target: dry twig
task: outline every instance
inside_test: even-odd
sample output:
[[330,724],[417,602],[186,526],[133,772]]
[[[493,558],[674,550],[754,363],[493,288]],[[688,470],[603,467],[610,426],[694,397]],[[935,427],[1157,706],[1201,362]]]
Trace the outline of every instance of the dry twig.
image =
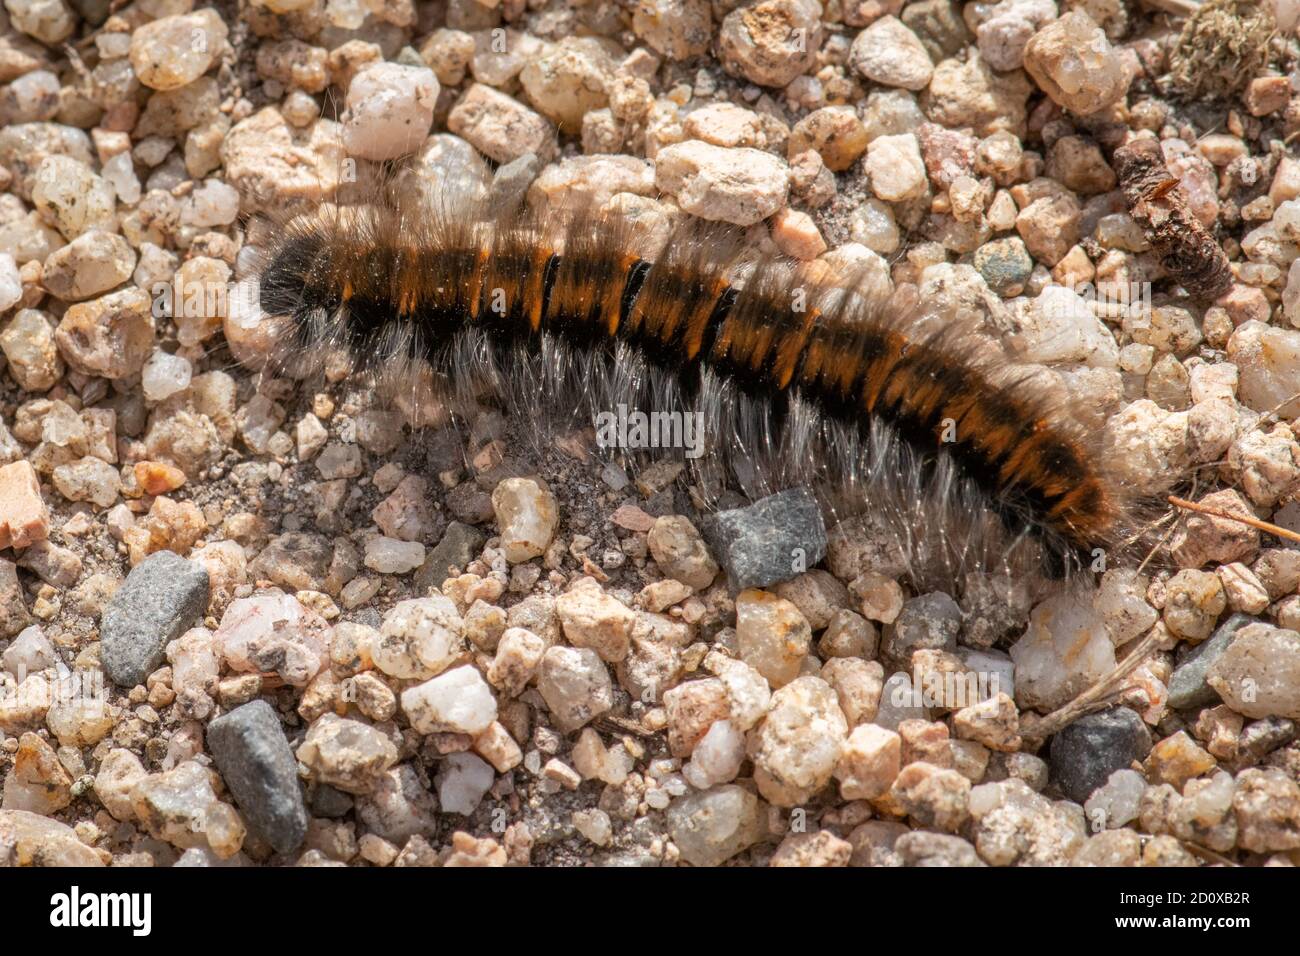
[[1047,716],[1026,735],[1036,740],[1042,740],[1058,732],[1084,715],[1107,705],[1119,691],[1119,686],[1149,655],[1165,635],[1160,629],[1153,629],[1133,651],[1113,670],[1067,704]]
[[1176,507],[1207,515],[1211,517],[1234,521],[1257,529],[1285,540],[1300,543],[1300,534],[1259,519],[1230,512],[1174,496],[1168,496],[1167,501]]

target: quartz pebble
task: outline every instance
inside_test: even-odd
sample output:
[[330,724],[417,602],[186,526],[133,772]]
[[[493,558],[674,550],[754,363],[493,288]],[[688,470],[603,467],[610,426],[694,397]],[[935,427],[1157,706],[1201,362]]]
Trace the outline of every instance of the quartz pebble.
[[594,649],[604,661],[615,662],[623,660],[628,654],[635,616],[632,611],[616,599],[604,593],[597,582],[590,578],[586,578],[556,600],[556,612],[567,640],[575,647]]
[[659,53],[671,60],[684,60],[704,53],[708,48],[713,26],[710,5],[702,0],[650,0],[633,9],[632,26],[634,33]]
[[5,778],[3,786],[3,809],[7,811],[26,811],[50,816],[72,803],[71,778],[63,767],[50,744],[35,733],[24,733],[20,737],[12,766]]
[[1066,865],[1084,842],[1087,831],[1081,808],[1065,803],[1053,803],[1017,779],[979,785],[971,790],[969,801],[975,847],[981,858],[991,865]]
[[1234,711],[1251,718],[1280,717],[1300,720],[1300,633],[1262,623],[1254,623],[1240,628],[1208,667],[1205,680]]
[[1138,817],[1141,798],[1147,785],[1142,773],[1126,768],[1120,768],[1111,773],[1104,785],[1096,788],[1084,804],[1085,815],[1093,832],[1107,828],[1114,829],[1123,827]]
[[28,547],[48,538],[51,522],[50,514],[41,494],[37,475],[29,461],[21,460],[0,466],[0,549]]
[[424,546],[418,542],[405,541],[377,534],[366,542],[364,561],[365,566],[381,574],[406,574],[422,566],[426,558],[426,551]]
[[462,665],[404,691],[401,695],[401,705],[413,728],[424,734],[451,732],[476,735],[487,729],[497,717],[497,706],[490,687],[476,668]]
[[737,785],[722,785],[702,792],[689,794],[673,802],[667,810],[669,831],[683,859],[694,866],[717,866],[747,849],[765,837],[765,827],[761,801],[752,793]]
[[508,478],[498,484],[492,495],[492,504],[502,541],[502,548],[507,560],[514,564],[524,562],[543,555],[551,541],[559,519],[558,505],[553,494],[534,480],[525,478]]
[[476,755],[468,753],[453,753],[444,758],[439,765],[436,777],[436,782],[440,807],[444,812],[457,813],[468,816],[473,813],[492,784],[495,778],[492,767]]
[[851,106],[829,106],[811,112],[797,123],[791,131],[787,153],[791,159],[808,149],[817,150],[827,169],[835,172],[841,172],[850,168],[866,150],[869,140],[865,127]]
[[690,520],[680,516],[664,516],[656,519],[647,537],[647,543],[654,559],[664,573],[697,591],[703,591],[711,584],[719,569],[709,552],[702,537]]
[[1209,637],[1219,616],[1226,606],[1226,598],[1220,577],[1210,573],[1186,568],[1175,575],[1167,583],[1166,600],[1163,616],[1165,623],[1172,634],[1194,643]]
[[358,795],[356,802],[357,819],[368,830],[386,840],[399,845],[403,844],[413,836],[433,837],[437,830],[437,801],[435,795],[425,786],[411,763],[405,761],[379,776],[377,783],[370,792]]
[[1281,770],[1274,768],[1249,768],[1238,776],[1232,800],[1233,809],[1239,829],[1238,841],[1241,847],[1251,852],[1261,853],[1300,848],[1300,787]]
[[28,674],[36,673],[54,665],[58,659],[52,645],[38,626],[30,626],[20,631],[0,657],[0,665],[21,684]]
[[1081,115],[1095,113],[1120,100],[1127,90],[1131,78],[1120,57],[1111,47],[1103,31],[1082,10],[1074,10],[1044,26],[1030,39],[1023,52],[1024,68],[1040,87],[1059,105]]
[[47,45],[56,46],[66,40],[76,29],[76,17],[68,5],[62,2],[36,2],[12,2],[5,5],[10,15],[13,27]]
[[1052,0],[1002,0],[989,9],[986,18],[975,30],[980,55],[996,70],[1007,71],[1019,68],[1023,63],[1025,46],[1038,30],[1057,18],[1057,4]]
[[6,311],[19,302],[23,295],[22,279],[16,262],[12,254],[8,252],[0,252],[0,312]]
[[192,381],[193,370],[190,361],[182,356],[156,350],[146,363],[142,371],[142,384],[146,399],[155,402],[161,401],[187,389]]
[[580,649],[557,646],[546,651],[541,663],[537,680],[537,687],[557,726],[566,733],[578,729],[613,706],[613,688],[607,669],[597,653],[590,649]]
[[970,127],[976,135],[982,137],[1002,131],[1023,135],[1026,116],[1026,103],[1033,87],[1023,71],[996,72],[980,55],[963,58],[952,57],[936,63],[929,87],[924,92],[922,101],[926,116],[934,122],[953,128]]
[[132,34],[129,57],[135,73],[143,85],[156,90],[174,90],[189,84],[205,73],[221,54],[229,30],[224,21],[213,9],[203,9],[192,14],[165,16],[139,27]]
[[233,807],[217,798],[213,785],[213,771],[192,760],[186,760],[173,769],[148,776],[137,784],[132,793],[133,815],[150,835],[182,849],[197,848],[209,850],[221,859],[228,859],[241,850],[246,834],[245,825]]
[[121,748],[113,748],[101,761],[93,786],[96,796],[115,819],[122,821],[130,821],[134,814],[131,795],[136,785],[148,776],[138,757],[129,751]]
[[187,196],[181,210],[181,222],[196,227],[216,227],[228,225],[235,221],[239,212],[239,194],[233,187],[216,179],[206,179]]
[[47,258],[42,276],[42,283],[51,294],[65,301],[81,301],[104,293],[119,285],[131,276],[136,264],[136,255],[123,237],[97,229],[92,229],[78,235],[74,240]]
[[701,218],[744,226],[751,226],[776,212],[785,205],[789,187],[789,176],[785,163],[768,153],[748,148],[729,149],[694,140],[667,146],[656,155],[655,184],[662,191],[672,195],[683,210]]
[[149,296],[142,290],[129,288],[85,302],[75,304],[67,309],[55,333],[55,340],[62,356],[72,369],[85,375],[116,379],[126,378],[140,371],[152,350],[155,327]]
[[401,601],[385,614],[377,637],[372,641],[369,651],[376,667],[385,674],[404,679],[426,679],[438,675],[458,658],[464,647],[464,623],[453,602],[443,595],[435,593],[426,598]]
[[904,202],[918,198],[925,193],[927,185],[927,175],[916,137],[910,133],[877,137],[869,144],[865,167],[871,178],[872,189],[877,198],[890,202]]
[[736,597],[736,632],[739,657],[774,687],[784,686],[797,677],[811,642],[811,626],[793,603],[770,593],[750,588]]
[[397,750],[392,741],[379,730],[363,722],[344,718],[330,712],[324,714],[313,723],[296,752],[297,759],[307,770],[310,779],[352,794],[366,794],[375,790],[386,773],[397,761]]
[[707,731],[695,745],[689,761],[683,768],[683,776],[694,786],[703,789],[729,782],[737,776],[745,756],[745,735],[727,718],[711,722]]
[[814,833],[792,833],[784,839],[773,855],[769,865],[775,867],[841,867],[849,865],[853,849],[852,844],[827,830],[820,830]]
[[99,854],[80,840],[72,827],[42,815],[28,811],[0,809],[0,850],[7,845],[11,847],[8,861],[1,851],[0,861],[18,866],[101,867],[106,864]]
[[500,163],[508,163],[531,153],[541,160],[549,159],[558,149],[556,129],[545,117],[509,96],[481,83],[475,83],[468,88],[449,114],[447,124],[449,130],[465,139],[486,156]]
[[226,666],[239,673],[257,673],[272,671],[293,687],[305,687],[329,662],[329,629],[324,620],[295,597],[273,588],[247,598],[236,599],[228,606],[214,635],[214,641]]
[[573,132],[580,129],[584,115],[608,105],[606,83],[615,66],[609,47],[596,37],[565,36],[553,46],[527,61],[519,75],[520,83],[532,104],[563,131]]
[[1228,360],[1237,366],[1240,378],[1238,391],[1243,404],[1256,411],[1270,412],[1277,408],[1280,416],[1289,417],[1300,412],[1300,401],[1293,398],[1300,387],[1300,331],[1272,327],[1251,319],[1238,327],[1228,340],[1227,349]]
[[848,727],[833,690],[825,681],[815,677],[799,677],[774,692],[768,714],[750,735],[747,750],[755,765],[755,781],[764,797],[778,806],[796,806],[805,802],[831,779],[848,733]]
[[62,496],[70,501],[85,501],[94,503],[103,509],[115,504],[121,489],[120,474],[109,464],[97,458],[87,456],[65,465],[55,467],[52,477],[54,486]]
[[1116,662],[1114,648],[1108,631],[1089,603],[1067,594],[1050,598],[1033,610],[1028,631],[1009,651],[1016,668],[1016,702],[1023,708],[1053,709],[1063,705],[1114,669]]
[[845,743],[834,772],[840,783],[840,794],[844,800],[874,799],[888,792],[900,770],[901,737],[895,732],[867,722],[854,728]]
[[116,222],[114,194],[110,186],[84,163],[68,156],[50,155],[43,160],[37,170],[31,199],[36,210],[58,229],[65,239],[72,240],[90,230],[102,229],[108,232],[113,232]]
[[866,78],[881,85],[917,91],[925,89],[929,83],[933,72],[933,64],[926,49],[914,32],[895,16],[885,16],[876,20],[854,39],[849,56],[851,66]]
[[414,152],[429,133],[440,88],[439,83],[432,70],[395,63],[380,62],[367,65],[356,74],[347,88],[346,109],[343,119],[345,149],[351,154],[367,160],[390,160]]
[[740,74],[753,83],[763,86],[784,87],[807,69],[815,59],[822,40],[821,5],[815,0],[762,0],[754,5],[734,10],[725,16],[718,33],[717,46],[722,62],[729,72]]
[[[301,130],[291,126],[275,107],[267,107],[236,123],[222,141],[220,152],[227,182],[240,193],[242,202],[264,202],[269,198],[317,200],[337,189],[344,159],[339,125],[322,119]],[[251,317],[245,316],[243,322],[248,326],[254,325]],[[250,337],[252,329],[245,329],[244,341]],[[242,356],[237,356],[241,362],[248,360]]]

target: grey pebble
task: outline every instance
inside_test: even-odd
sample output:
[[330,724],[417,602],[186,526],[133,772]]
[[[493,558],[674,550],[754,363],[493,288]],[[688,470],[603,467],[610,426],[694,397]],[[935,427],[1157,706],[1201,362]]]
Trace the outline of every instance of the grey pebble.
[[331,819],[337,819],[344,816],[353,809],[354,803],[352,796],[327,784],[319,783],[312,788],[309,795],[311,812],[313,816]]
[[243,705],[211,721],[206,730],[207,745],[221,774],[248,823],[280,853],[291,853],[299,847],[305,838],[308,822],[295,759],[277,716],[267,701],[259,699]]
[[429,552],[424,563],[416,573],[415,582],[418,588],[440,587],[450,575],[448,568],[455,567],[463,570],[480,552],[488,537],[477,528],[458,521],[450,521],[440,541]]
[[133,569],[111,599],[103,614],[100,632],[102,666],[109,679],[119,686],[128,688],[141,684],[162,661],[167,644],[182,635],[206,610],[210,593],[208,572],[201,564],[189,561],[170,551],[160,551],[149,556]]
[[793,578],[817,564],[826,554],[827,538],[820,507],[809,489],[799,488],[784,491],[764,498],[747,507],[718,512],[705,523],[705,533],[714,554],[727,573],[731,587],[736,590],[773,585]]
[[1218,694],[1207,682],[1206,677],[1211,666],[1223,655],[1241,628],[1258,620],[1250,615],[1235,613],[1216,629],[1210,638],[1197,645],[1173,671],[1168,686],[1168,705],[1175,709],[1184,710],[1215,703],[1220,699]]
[[1096,788],[1102,786],[1114,771],[1128,768],[1133,761],[1145,759],[1152,745],[1151,734],[1140,716],[1128,707],[1116,707],[1080,718],[1055,735],[1050,745],[1050,765],[1053,779],[1066,797],[1082,805]]
[[494,175],[490,190],[489,199],[494,207],[503,211],[511,209],[522,201],[527,190],[540,173],[543,164],[535,154],[528,152],[499,167]]
[[931,592],[906,601],[893,624],[887,627],[884,645],[884,654],[902,665],[909,664],[914,650],[925,649],[955,651],[963,616],[960,607],[952,597],[942,592]]

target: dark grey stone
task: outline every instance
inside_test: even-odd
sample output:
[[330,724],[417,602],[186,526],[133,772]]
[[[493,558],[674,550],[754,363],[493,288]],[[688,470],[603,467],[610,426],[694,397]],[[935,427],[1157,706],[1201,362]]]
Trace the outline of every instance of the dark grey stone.
[[183,634],[206,610],[210,593],[208,572],[201,564],[189,561],[170,551],[160,551],[149,556],[132,570],[110,600],[102,616],[101,629],[101,661],[106,675],[118,686],[130,688],[143,683],[146,678],[162,661],[166,645]]
[[318,783],[310,790],[309,797],[312,816],[333,819],[341,818],[353,809],[354,803],[352,796],[329,785]]
[[1189,709],[1212,704],[1220,700],[1218,693],[1207,683],[1206,678],[1210,668],[1231,644],[1240,628],[1257,620],[1249,615],[1236,613],[1219,626],[1211,637],[1196,646],[1176,668],[1171,676],[1168,688],[1168,704],[1175,709]]
[[816,565],[826,554],[827,538],[820,507],[809,489],[799,488],[784,491],[764,498],[747,507],[718,512],[705,523],[705,533],[714,555],[727,573],[730,585],[735,590],[767,586],[791,579]]
[[1052,779],[1066,797],[1082,805],[1096,788],[1104,784],[1115,770],[1128,768],[1133,761],[1145,759],[1152,746],[1151,735],[1141,717],[1134,711],[1125,707],[1116,707],[1080,718],[1055,735],[1050,746],[1050,765]]
[[308,819],[297,771],[297,763],[275,712],[265,700],[258,699],[238,707],[210,722],[206,732],[207,745],[224,780],[249,825],[280,853],[291,853],[301,845],[306,835]]
[[440,587],[450,575],[449,568],[456,567],[463,570],[480,552],[487,538],[485,533],[474,527],[458,521],[451,521],[439,542],[429,552],[424,563],[416,573],[415,583],[420,588]]
[[914,650],[925,649],[955,651],[962,622],[962,612],[956,601],[950,596],[941,592],[931,592],[906,601],[895,622],[886,629],[884,653],[902,666],[909,664]]

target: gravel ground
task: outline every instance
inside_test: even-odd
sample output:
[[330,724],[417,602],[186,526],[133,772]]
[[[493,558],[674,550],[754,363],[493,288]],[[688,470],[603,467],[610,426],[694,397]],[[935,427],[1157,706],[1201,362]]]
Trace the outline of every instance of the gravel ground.
[[[191,9],[188,0],[4,0],[0,45],[0,864],[160,865],[1296,865],[1300,857],[1300,550],[1300,444],[1300,162],[1287,144],[1300,130],[1296,0],[1000,1],[641,0],[638,4],[563,0],[279,0]],[[363,384],[332,375],[316,389],[257,373],[268,345],[230,293],[266,212],[322,202],[361,164],[404,158],[433,189],[523,188],[543,208],[590,200],[635,218],[652,248],[679,215],[737,224],[756,248],[873,272],[886,289],[983,322],[1020,363],[1048,366],[1140,488],[1188,497],[1156,562],[1107,569],[1096,593],[1036,597],[991,576],[968,576],[953,593],[912,594],[867,522],[825,528],[805,489],[737,507],[715,522],[695,512],[688,480],[667,460],[624,467],[594,453],[590,432],[548,434],[489,410],[451,426],[428,422],[429,406],[374,407]],[[1116,149],[1159,140],[1152,181],[1117,178]],[[772,567],[770,555],[798,547],[810,570]]]

